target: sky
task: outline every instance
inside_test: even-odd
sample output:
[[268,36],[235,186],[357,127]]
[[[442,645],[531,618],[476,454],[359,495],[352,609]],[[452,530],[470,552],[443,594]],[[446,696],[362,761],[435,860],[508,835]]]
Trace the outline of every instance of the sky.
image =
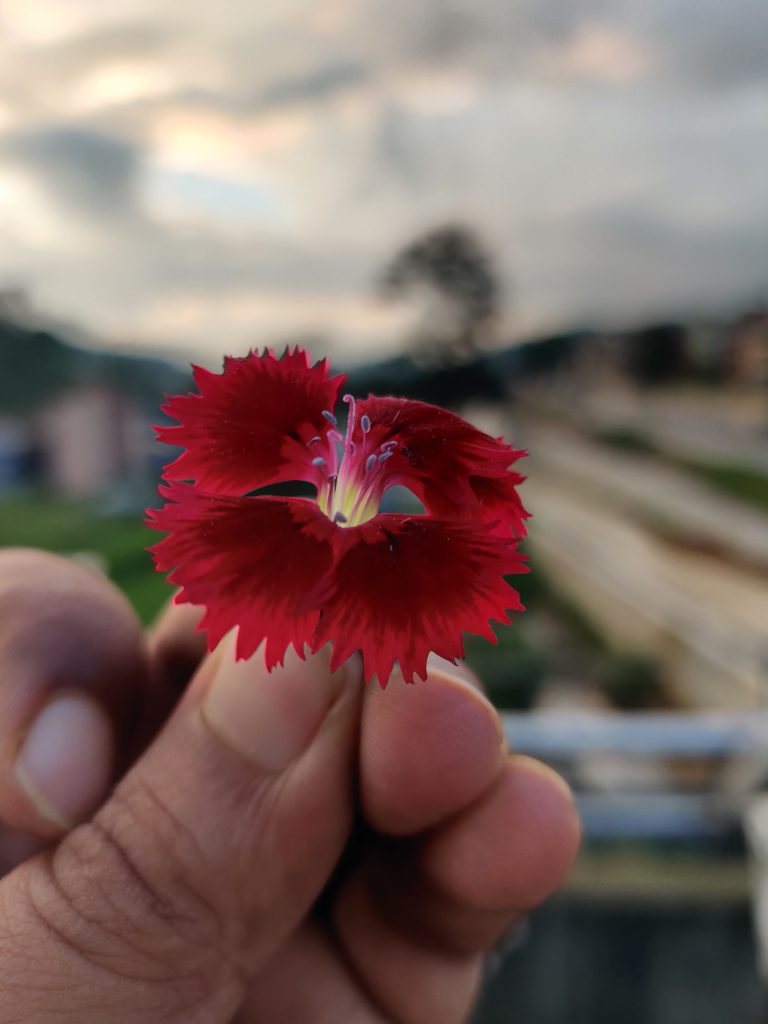
[[495,260],[504,290],[503,338],[584,325],[622,325],[660,316],[727,312],[768,296],[768,4],[763,0],[343,0],[221,0],[0,0],[0,286],[25,286],[39,310],[83,326],[97,342],[158,349],[210,360],[263,343],[325,338],[331,350],[353,359],[387,354],[406,338],[415,311],[406,303],[385,303],[374,286],[396,249],[432,225],[460,221],[477,230]]

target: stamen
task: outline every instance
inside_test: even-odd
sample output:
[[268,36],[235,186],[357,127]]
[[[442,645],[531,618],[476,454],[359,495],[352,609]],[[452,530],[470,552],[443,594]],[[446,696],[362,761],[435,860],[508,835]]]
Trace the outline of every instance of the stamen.
[[354,526],[373,517],[378,509],[381,488],[384,482],[377,467],[389,458],[399,446],[396,441],[390,441],[371,453],[367,436],[373,430],[370,416],[364,414],[359,417],[359,434],[355,434],[358,425],[356,399],[349,393],[341,396],[347,407],[345,435],[342,439],[335,416],[328,410],[323,410],[322,415],[332,428],[315,440],[322,440],[325,457],[313,460],[314,466],[325,466],[328,461],[326,481],[318,491],[318,504],[331,521],[340,526]]
[[321,437],[320,435],[316,435],[312,437],[307,441],[307,446],[310,446],[321,441]]
[[356,402],[354,396],[350,394],[345,394],[342,399],[349,407],[347,419],[347,423],[345,443],[347,444],[351,443],[356,419]]

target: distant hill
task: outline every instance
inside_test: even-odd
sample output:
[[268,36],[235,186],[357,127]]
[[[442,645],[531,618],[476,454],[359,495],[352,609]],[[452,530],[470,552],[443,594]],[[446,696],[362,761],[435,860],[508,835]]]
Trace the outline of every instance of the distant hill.
[[347,386],[355,395],[362,396],[368,393],[397,395],[448,406],[458,406],[470,398],[493,402],[505,400],[519,383],[553,372],[573,358],[583,345],[588,344],[595,336],[586,330],[570,333],[533,339],[493,352],[483,353],[462,364],[428,367],[417,365],[406,356],[398,356],[381,362],[364,364],[353,368],[348,372]]
[[181,368],[165,360],[86,350],[75,346],[49,332],[22,325],[0,317],[0,414],[22,414],[34,411],[62,391],[84,383],[103,384],[140,402],[157,406],[161,395],[187,389],[191,380],[190,375]]
[[[188,390],[192,384],[190,372],[166,360],[87,350],[74,345],[51,332],[23,325],[0,316],[0,414],[22,414],[35,411],[59,393],[86,383],[103,384],[157,410],[162,394],[174,394]],[[406,355],[356,367],[348,373],[348,389],[359,396],[368,392],[399,395],[450,406],[460,405],[469,398],[500,402],[523,380],[550,372],[573,355],[575,351],[591,337],[587,331],[533,340],[491,353],[485,353],[466,363],[439,367],[417,366]]]

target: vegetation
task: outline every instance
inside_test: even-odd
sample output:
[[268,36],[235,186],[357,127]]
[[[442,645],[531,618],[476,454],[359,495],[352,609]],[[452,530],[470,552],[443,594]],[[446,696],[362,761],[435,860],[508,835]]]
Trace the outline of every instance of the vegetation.
[[190,379],[187,372],[163,360],[87,350],[76,347],[48,332],[32,329],[5,319],[0,315],[0,410],[5,414],[25,414],[37,410],[62,391],[83,384],[96,384],[108,386],[139,401],[146,401],[156,408],[160,394],[186,390]]
[[598,430],[595,436],[604,444],[630,454],[653,455],[667,463],[690,473],[723,493],[768,512],[768,474],[745,466],[738,466],[681,457],[659,447],[641,433],[631,428],[622,428]]
[[657,447],[643,435],[628,427],[615,427],[596,430],[595,435],[596,439],[612,448],[631,454],[654,455],[660,454]]
[[434,309],[425,319],[416,342],[435,365],[461,363],[477,355],[480,337],[497,315],[499,303],[499,284],[493,265],[481,242],[470,229],[461,225],[450,224],[432,230],[412,241],[396,255],[384,271],[382,283],[386,292],[399,294],[415,286],[424,285],[432,289],[441,302],[443,312],[436,332],[434,324]]
[[685,462],[677,461],[685,467],[718,489],[734,497],[768,511],[768,475],[748,468],[715,463]]
[[143,622],[150,622],[172,591],[163,576],[155,572],[151,558],[146,549],[158,536],[143,525],[141,515],[103,515],[83,504],[27,495],[4,499],[0,504],[0,541],[3,546],[24,546],[40,548],[67,555],[87,558],[100,566],[132,602]]
[[637,654],[612,652],[604,661],[600,675],[600,682],[603,690],[612,705],[623,711],[637,711],[657,708],[664,704],[663,686],[660,678],[658,664],[653,659]]
[[498,646],[493,646],[481,638],[472,636],[466,638],[466,650],[467,662],[483,681],[494,704],[500,708],[512,710],[526,710],[531,707],[548,670],[548,660],[543,653],[531,646],[519,624],[497,627]]

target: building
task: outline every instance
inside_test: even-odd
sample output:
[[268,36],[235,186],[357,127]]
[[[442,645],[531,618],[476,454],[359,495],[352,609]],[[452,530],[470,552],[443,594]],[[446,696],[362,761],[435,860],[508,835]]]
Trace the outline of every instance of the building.
[[152,431],[148,416],[137,402],[106,385],[94,383],[75,386],[55,397],[36,415],[36,432],[40,457],[40,476],[43,483],[56,493],[71,498],[88,498],[105,494],[119,483],[144,478],[151,457]]

